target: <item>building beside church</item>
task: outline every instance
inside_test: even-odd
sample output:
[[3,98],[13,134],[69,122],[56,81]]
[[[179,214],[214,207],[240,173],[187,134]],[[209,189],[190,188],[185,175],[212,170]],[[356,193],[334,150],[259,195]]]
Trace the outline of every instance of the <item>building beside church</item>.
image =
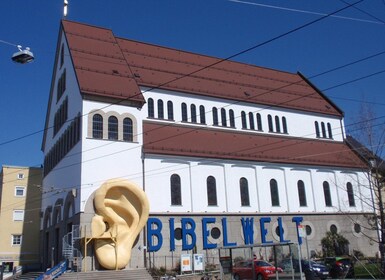
[[[117,37],[109,29],[63,20],[59,31],[42,147],[45,156],[41,221],[43,265],[47,267],[61,260],[62,238],[79,225],[85,238],[90,237],[95,210],[94,205],[95,193],[103,183],[113,178],[120,178],[133,183],[147,194],[150,209],[148,223],[133,244],[131,259],[127,267],[142,267],[162,256],[163,266],[165,257],[179,257],[182,253],[203,252],[208,256],[217,257],[219,247],[275,242],[302,242],[298,235],[298,225],[306,226],[308,248],[315,252],[322,251],[320,241],[328,231],[338,232],[350,240],[349,250],[356,250],[373,257],[379,246],[369,242],[365,234],[375,238],[376,232],[367,231],[367,216],[372,214],[371,194],[365,174],[365,164],[345,142],[344,113],[301,73],[290,73],[221,59]],[[88,269],[100,269],[91,240],[87,247],[87,257],[80,247]],[[138,218],[130,213],[125,217],[113,216],[131,230],[132,226],[127,220]],[[106,202],[111,212],[120,205]],[[111,220],[105,219],[105,230],[109,232]]]
[[3,264],[6,272],[12,272],[16,267],[21,266],[27,270],[40,269],[39,235],[40,221],[41,194],[42,176],[42,168],[3,165],[0,174],[0,265]]

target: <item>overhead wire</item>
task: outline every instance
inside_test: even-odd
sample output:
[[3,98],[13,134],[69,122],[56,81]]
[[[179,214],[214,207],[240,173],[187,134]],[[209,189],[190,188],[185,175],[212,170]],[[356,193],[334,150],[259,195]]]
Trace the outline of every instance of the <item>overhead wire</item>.
[[[268,151],[276,148],[270,146],[279,145],[279,148],[286,148],[294,144],[287,145],[280,145],[290,139],[296,139],[297,141],[295,144],[296,145],[302,144],[300,143],[304,142],[313,140],[305,137],[313,136],[314,133],[309,134],[297,137],[285,137],[280,140],[276,142],[257,146],[263,151]],[[126,149],[117,151],[113,153],[106,154],[90,159],[65,165],[66,166],[57,167],[50,172],[57,172],[63,169],[67,169],[67,168],[85,163],[90,162],[103,158],[124,152],[127,152],[135,149],[142,148],[142,146],[138,146]],[[385,118],[385,116],[381,116],[379,117],[375,117],[371,119],[367,120],[360,121],[356,123],[349,125],[345,126],[345,128],[352,126],[356,126],[361,123],[369,122],[373,122],[373,127],[383,125],[385,125],[385,123],[375,124],[374,122]],[[241,150],[233,151],[232,153],[244,152],[250,149],[255,149],[255,146],[249,148],[247,147]],[[167,137],[157,140],[160,141],[165,141],[171,137]],[[205,158],[194,158],[199,161],[205,161]],[[341,132],[340,127],[336,127],[331,130],[337,130]],[[341,136],[342,132],[338,133],[333,133],[335,136],[340,134]],[[195,131],[193,130],[189,130],[186,134]],[[208,161],[214,161],[211,157]],[[269,149],[265,149],[263,148],[269,147]],[[351,132],[355,132],[352,129]],[[322,139],[317,141],[323,141]],[[359,130],[360,128],[355,129]],[[217,160],[216,158],[214,162]],[[13,181],[17,181],[16,179]],[[312,154],[308,155],[311,156]],[[88,185],[89,183],[85,184]]]
[[[306,14],[317,15],[326,15],[326,13],[315,12],[306,10],[297,9],[280,6],[264,4],[257,3],[253,2],[237,0],[229,0],[227,1],[242,4],[244,4],[262,7],[264,8],[268,8],[282,10],[292,12],[302,13]],[[332,15],[331,17],[339,19],[357,21],[369,23],[379,24],[383,24],[381,22],[377,21],[368,20],[359,18],[348,17],[344,16]],[[345,4],[350,4],[348,3],[344,1]]]
[[[243,53],[252,49],[256,47],[254,47],[252,48],[247,49],[249,50],[243,51],[230,57],[226,59],[225,60],[229,59],[238,55],[241,53]],[[279,37],[275,37],[278,38],[283,36],[277,36]],[[320,74],[316,75],[319,76],[319,75]],[[220,62],[216,63],[217,64]],[[360,0],[359,2],[361,2]],[[319,21],[318,19],[317,21]],[[195,72],[197,72],[196,70]],[[330,72],[329,70],[328,72]]]
[[[159,89],[169,84],[202,71],[246,53],[284,37],[305,28],[309,26],[325,19],[332,15],[336,14],[353,6],[365,0],[359,0],[335,11],[297,27],[274,37],[263,42],[243,50],[227,57],[219,60],[215,62],[202,67],[198,69],[170,80],[157,85],[137,94],[110,104],[100,108],[102,110],[111,106],[119,104],[126,100],[142,95],[147,92]],[[48,130],[49,129],[53,128],[53,126],[34,132],[30,133],[30,134],[13,139],[0,143],[0,146],[14,142]],[[89,114],[88,113],[81,115],[83,117]],[[68,120],[68,122],[72,120]]]
[[[160,171],[160,169],[169,169],[174,167],[178,167],[171,170],[175,172],[179,170],[189,168],[193,168],[199,166],[198,164],[196,165],[186,166],[182,164],[183,167],[181,167],[181,164],[177,164],[173,166],[166,166],[168,167],[154,169],[153,171],[156,171],[156,173],[149,171],[147,177],[156,176],[168,173],[169,175],[170,171]],[[73,187],[57,188],[52,188],[47,191],[42,191],[42,194],[49,194],[49,197],[52,197],[60,193],[62,193],[77,187],[71,186]],[[16,203],[6,205],[3,209],[3,212],[18,209],[16,208],[20,203],[21,207],[24,202],[14,202]],[[202,159],[194,159],[195,163],[196,162],[200,161],[200,165],[202,160],[203,159],[206,164],[218,163],[218,159],[214,159],[200,158]],[[118,177],[123,178],[129,177],[132,181],[137,178],[141,178],[142,174],[141,173],[135,173],[133,174],[129,174]],[[89,188],[93,188],[94,184],[106,181],[105,180],[96,181],[91,183],[83,183],[82,186],[89,186]],[[321,156],[321,155],[337,153],[342,152],[342,151],[335,151],[331,152],[321,153],[312,154],[312,156]],[[351,148],[358,152],[362,149],[366,149],[366,146],[361,148]],[[36,199],[37,201],[41,199],[41,195],[36,195]],[[378,145],[385,147],[385,143],[383,143]],[[88,187],[82,187],[82,189],[86,189]],[[339,187],[337,183],[336,186],[342,189],[342,187]],[[293,158],[302,158],[298,156]],[[34,199],[28,201],[32,202]],[[286,164],[289,166],[291,164]],[[360,171],[365,171],[364,169]],[[36,208],[32,210],[37,210]],[[136,175],[136,177],[132,177]],[[381,117],[384,118],[385,116]],[[9,209],[5,208],[8,207]]]
[[[373,58],[377,56],[385,53],[385,50],[384,52],[380,52],[352,62],[350,62],[344,65],[332,68],[332,69],[316,74],[309,77],[309,79],[330,73],[333,71],[339,70],[348,66]],[[277,103],[276,105],[266,106],[263,108],[253,112],[254,113],[260,112],[269,108],[282,105],[286,103],[294,101],[303,97],[304,96],[299,96],[299,97],[292,99],[289,100],[285,102]],[[258,95],[258,96],[278,90],[304,81],[300,79],[301,80],[284,85],[280,87],[269,90]],[[116,143],[117,142],[110,142],[90,149],[88,150],[72,154],[66,156],[69,157],[74,156],[80,153],[82,153],[90,151]],[[246,101],[250,98],[255,98],[255,96],[245,98],[243,101],[238,101],[222,107],[223,108],[233,105],[237,103]],[[205,112],[206,114],[211,112],[211,110]],[[202,127],[198,127],[197,129],[203,129]],[[235,117],[239,119],[240,116]],[[134,136],[138,136],[141,134],[138,134]],[[119,152],[115,152],[114,154],[118,153]]]

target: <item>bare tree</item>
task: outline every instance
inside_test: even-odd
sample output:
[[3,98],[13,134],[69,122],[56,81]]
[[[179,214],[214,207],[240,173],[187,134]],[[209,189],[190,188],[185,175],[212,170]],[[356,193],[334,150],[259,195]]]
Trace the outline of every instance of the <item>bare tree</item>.
[[352,135],[346,137],[346,141],[355,152],[366,162],[369,187],[371,188],[372,198],[372,204],[375,222],[375,230],[377,230],[378,241],[381,258],[381,271],[385,276],[385,216],[384,209],[385,193],[384,189],[385,185],[385,163],[383,159],[385,142],[385,116],[376,116],[372,108],[363,104],[360,111],[359,118],[351,132]]

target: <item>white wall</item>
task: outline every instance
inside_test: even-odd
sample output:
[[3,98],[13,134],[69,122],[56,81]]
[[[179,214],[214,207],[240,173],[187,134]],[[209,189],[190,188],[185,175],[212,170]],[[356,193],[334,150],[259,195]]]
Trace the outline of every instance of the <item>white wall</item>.
[[[317,213],[366,212],[373,212],[370,208],[364,207],[361,197],[370,197],[369,189],[357,183],[357,178],[364,178],[361,172],[349,170],[331,170],[319,167],[259,164],[249,162],[214,160],[207,161],[203,159],[199,162],[195,159],[184,157],[163,157],[146,155],[145,165],[146,175],[146,192],[149,198],[152,213],[183,213],[187,212],[200,213],[305,213]],[[171,206],[170,178],[172,174],[177,174],[181,177],[182,193],[182,206]],[[208,206],[207,197],[206,181],[208,176],[214,176],[217,184],[217,206]],[[239,180],[243,177],[247,178],[249,187],[250,206],[241,206]],[[271,178],[278,182],[279,198],[279,206],[271,206],[270,183]],[[305,186],[307,206],[299,206],[299,201],[297,184],[298,180],[302,180]],[[354,188],[355,198],[355,207],[349,207],[346,186],[346,182],[351,182]],[[323,188],[323,181],[329,182],[332,203],[331,207],[326,206]]]
[[[83,101],[83,111],[85,115],[83,122],[83,126],[82,131],[84,140],[82,146],[82,163],[81,167],[82,171],[81,183],[83,187],[81,191],[81,209],[84,210],[84,207],[91,194],[106,181],[113,178],[120,178],[134,182],[140,187],[143,187],[142,176],[142,162],[141,158],[142,148],[142,112],[136,108],[119,105],[111,105],[106,107],[107,104],[93,101]],[[89,127],[93,123],[88,120],[93,117],[90,113],[96,110],[99,110],[102,114],[119,116],[123,114],[129,114],[132,118],[137,125],[137,131],[134,137],[137,141],[131,142],[103,139],[94,139],[88,135]],[[104,117],[105,125],[107,122],[107,117]]]
[[[64,34],[60,39],[64,44],[65,50],[64,63],[60,68],[60,62],[57,62],[56,76],[53,77],[54,81],[51,96],[50,110],[48,116],[48,129],[46,130],[45,147],[44,153],[47,154],[58,140],[74,118],[79,114],[83,114],[81,104],[82,100],[76,78],[66,41]],[[76,188],[80,187],[81,169],[81,145],[82,139],[71,150],[63,160],[59,162],[55,168],[43,179],[43,194],[42,207],[43,211],[48,205],[53,205],[58,198],[62,198],[64,201],[68,191],[75,187]],[[60,107],[63,101],[68,96],[68,122],[64,123],[55,136],[53,135],[54,119],[55,114]],[[57,103],[57,83],[64,69],[66,69],[66,89],[63,95]],[[75,213],[79,211],[78,203],[75,203]],[[60,50],[62,45],[60,42],[59,46]],[[79,196],[75,199],[79,200]]]
[[[235,117],[235,125],[237,130],[246,131],[253,133],[259,133],[271,135],[278,134],[269,132],[267,117],[270,114],[273,118],[278,115],[281,120],[284,116],[287,121],[288,134],[279,133],[278,135],[289,137],[300,137],[314,139],[316,138],[315,125],[315,121],[318,121],[321,131],[321,122],[328,123],[332,126],[333,139],[324,139],[331,141],[343,141],[341,125],[341,119],[334,116],[298,111],[282,108],[272,108],[261,105],[214,98],[161,90],[152,90],[146,93],[146,88],[143,87],[145,99],[152,98],[154,101],[154,114],[156,119],[158,114],[157,102],[159,99],[163,100],[164,106],[164,115],[167,119],[167,101],[173,101],[174,115],[175,122],[180,123],[182,117],[181,104],[186,102],[189,122],[191,117],[190,108],[191,104],[195,104],[197,113],[197,122],[199,123],[199,106],[202,105],[205,107],[206,117],[206,122],[207,126],[213,127],[212,107],[218,108],[218,116],[219,126],[215,126],[216,129],[235,130],[232,128],[221,127],[221,118],[220,109],[223,108],[227,111],[227,123],[229,127],[229,110],[233,109]],[[255,128],[257,127],[256,114],[261,114],[263,131],[259,131],[247,129],[242,129],[241,113],[243,111],[247,114],[251,111],[254,115]],[[143,106],[144,117],[147,117],[147,105]],[[250,126],[248,116],[247,118],[248,129]],[[185,123],[187,125],[197,125],[199,124]],[[281,124],[281,132],[282,130],[282,122]]]

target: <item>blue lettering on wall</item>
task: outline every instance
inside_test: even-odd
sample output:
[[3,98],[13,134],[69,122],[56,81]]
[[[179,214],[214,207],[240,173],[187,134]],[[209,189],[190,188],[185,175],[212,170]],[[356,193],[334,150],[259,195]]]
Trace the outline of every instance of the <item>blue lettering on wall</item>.
[[272,241],[268,241],[266,240],[266,236],[268,231],[265,228],[265,223],[269,223],[271,222],[271,218],[269,217],[263,217],[261,218],[260,219],[260,224],[261,238],[261,242],[264,244],[269,244],[274,242]]
[[280,236],[280,241],[281,243],[290,242],[290,240],[285,240],[284,237],[284,231],[282,223],[282,218],[280,217],[278,217],[277,221],[278,219],[279,234],[280,232],[279,238]]
[[253,244],[254,242],[254,218],[242,218],[241,221],[245,245]]
[[[162,246],[163,242],[162,233],[161,235],[162,226],[162,222],[157,218],[149,218],[147,222],[147,227],[148,231],[147,238],[148,250],[149,252],[153,252],[158,251]],[[157,244],[155,246],[153,238],[154,236],[157,240]]]
[[215,223],[216,219],[214,218],[203,218],[202,221],[202,231],[203,245],[203,249],[212,249],[217,247],[217,244],[212,244],[208,243],[208,236],[210,235],[210,231],[207,228],[207,224],[211,223]]
[[[162,248],[163,242],[162,230],[163,226],[161,220],[152,216],[147,222],[147,250],[150,252],[154,252],[158,251]],[[197,245],[196,224],[192,217],[181,218],[182,246],[182,250],[192,250]],[[202,226],[202,245],[203,249],[212,249],[217,248],[217,244],[210,243],[208,239],[210,235],[209,224],[213,224],[216,222],[216,218],[212,217],[206,217],[201,220]],[[254,244],[254,218],[245,218],[241,217],[241,224],[245,245],[250,245]],[[274,241],[267,240],[267,226],[271,221],[271,217],[262,217],[259,219],[261,238],[261,244],[270,244]],[[238,242],[230,242],[228,239],[228,235],[227,218],[221,218],[222,225],[223,243],[223,247],[236,246]],[[175,238],[175,218],[169,218],[169,223],[170,251],[174,251],[176,249]],[[302,238],[299,236],[298,227],[303,220],[303,217],[297,216],[292,218],[292,222],[295,223],[295,229],[297,233],[298,243],[302,245]],[[280,239],[280,243],[290,242],[290,240],[285,240],[282,218],[277,217]]]
[[222,222],[223,236],[223,244],[225,247],[228,246],[236,246],[237,244],[236,242],[230,243],[228,242],[227,231],[228,233],[227,228],[227,220],[226,218],[222,218]]
[[[196,243],[196,237],[195,230],[196,226],[195,221],[191,218],[182,218],[181,220],[182,234],[182,250],[192,250],[194,247]],[[191,243],[188,243],[188,236],[192,237],[191,238]]]
[[169,220],[169,224],[170,240],[170,251],[175,251],[175,236],[174,229],[175,231],[174,224],[174,218],[170,218]]

